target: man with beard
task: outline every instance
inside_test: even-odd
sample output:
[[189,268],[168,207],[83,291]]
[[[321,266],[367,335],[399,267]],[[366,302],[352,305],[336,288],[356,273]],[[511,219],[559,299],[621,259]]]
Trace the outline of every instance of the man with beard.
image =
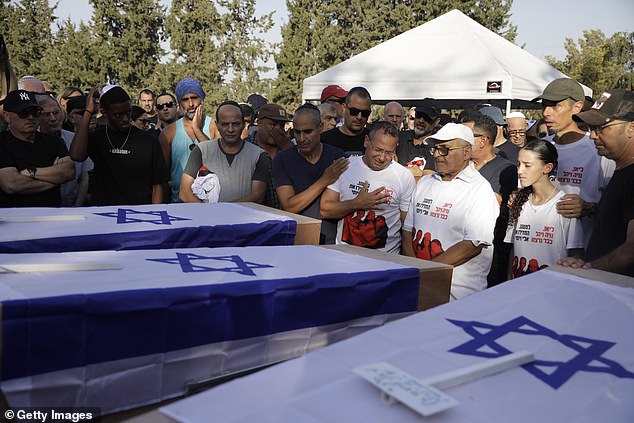
[[[414,129],[403,131],[399,134],[399,144],[396,151],[398,162],[404,166],[408,167],[416,177],[431,173],[435,170],[434,156],[430,154],[428,144],[425,139],[437,132],[439,128],[440,117],[438,111],[432,107],[422,106],[417,106],[415,109]],[[423,171],[418,166],[408,164],[417,158],[422,158],[426,162]]]
[[[319,211],[321,196],[324,190],[331,184],[336,182],[339,177],[348,167],[348,161],[345,157],[343,151],[335,147],[320,142],[320,129],[323,125],[319,111],[316,107],[310,104],[305,104],[296,110],[293,119],[296,145],[278,153],[273,162],[273,180],[275,184],[277,194],[283,210],[314,218],[321,219]],[[334,244],[336,232],[336,220],[323,219],[321,225],[320,244]]]
[[185,113],[184,117],[167,126],[161,133],[158,139],[161,145],[167,167],[171,174],[171,202],[180,202],[179,195],[182,174],[190,154],[196,144],[209,140],[216,129],[216,125],[211,117],[204,115],[204,105],[205,93],[199,81],[189,78],[184,78],[176,85],[176,96],[180,107]]
[[[284,128],[287,122],[292,120],[283,107],[277,104],[267,103],[258,110],[257,114],[258,132],[253,136],[247,138],[247,141],[252,142],[264,150],[272,161],[276,156],[279,151],[287,149],[291,144],[290,137]],[[272,169],[269,169],[269,179],[267,182],[267,189],[264,204],[270,207],[276,208],[280,208],[280,204],[272,181]]]
[[326,132],[321,135],[321,141],[339,148],[350,155],[363,155],[365,138],[367,133],[365,126],[371,113],[371,97],[369,92],[363,87],[355,87],[349,91],[342,106],[344,121],[343,125]]
[[532,101],[542,100],[542,113],[549,131],[556,135],[552,138],[558,153],[557,180],[565,194],[557,206],[558,213],[568,218],[580,218],[583,228],[586,247],[592,230],[592,216],[595,212],[604,190],[615,169],[615,162],[598,154],[594,144],[587,133],[578,127],[577,123],[573,119],[573,115],[580,113],[584,105],[585,95],[582,87],[577,81],[567,78],[560,78],[553,81],[546,86],[542,95]]
[[96,109],[94,95],[96,88],[91,89],[87,99],[82,120],[73,139],[70,150],[72,160],[83,161],[89,156],[94,164],[94,181],[91,193],[91,204],[96,206],[154,204],[163,203],[163,186],[168,180],[168,175],[160,146],[157,140],[146,133],[131,125],[131,102],[128,94],[122,87],[114,86],[101,96],[100,105],[108,123],[89,133],[89,124]]
[[340,219],[338,224],[336,244],[349,244],[399,254],[401,247],[401,226],[409,207],[410,200],[416,186],[413,175],[405,168],[393,160],[398,140],[398,130],[391,122],[380,121],[373,125],[365,139],[365,152],[363,156],[350,158],[349,167],[336,182],[328,186],[322,195],[320,211],[323,218]]
[[0,207],[60,206],[60,185],[74,178],[74,166],[68,155],[68,151],[62,140],[37,131],[41,109],[35,98],[35,94],[22,90],[10,91],[4,101],[3,119],[9,124],[9,130],[0,133]]

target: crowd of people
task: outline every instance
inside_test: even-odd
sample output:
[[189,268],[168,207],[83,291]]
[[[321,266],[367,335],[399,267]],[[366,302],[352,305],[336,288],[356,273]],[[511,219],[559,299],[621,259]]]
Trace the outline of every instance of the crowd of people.
[[634,93],[617,89],[602,94],[595,103],[588,103],[580,83],[565,77],[552,81],[534,101],[542,110],[543,120],[530,122],[520,110],[505,114],[497,107],[486,103],[463,111],[455,118],[428,105],[405,110],[396,100],[386,103],[378,120],[370,123],[372,96],[364,86],[346,90],[336,84],[324,88],[318,105],[304,104],[292,113],[256,94],[244,102],[224,101],[211,117],[204,114],[205,91],[199,81],[187,77],[178,82],[173,93],[143,89],[134,99],[120,86],[93,87],[86,93],[77,87],[65,87],[57,97],[46,83],[32,76],[19,79],[16,88],[3,93],[3,130],[0,134],[0,205],[4,207],[129,205],[188,202],[255,202],[322,220],[321,244],[345,243],[454,265],[451,295],[456,300],[507,280],[558,263],[573,267],[593,267],[634,276]]

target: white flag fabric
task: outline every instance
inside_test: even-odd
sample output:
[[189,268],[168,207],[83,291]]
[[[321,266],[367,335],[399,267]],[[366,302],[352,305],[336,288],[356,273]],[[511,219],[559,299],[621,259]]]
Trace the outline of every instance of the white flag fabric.
[[534,352],[535,362],[449,389],[444,392],[459,401],[459,405],[434,416],[433,422],[531,422],[634,422],[634,289],[611,286],[548,270],[542,270],[466,298],[397,321],[328,347],[161,408],[161,412],[181,422],[207,422],[212,415],[215,422],[421,422],[422,417],[402,404],[388,405],[380,399],[379,390],[353,372],[353,368],[378,362],[385,362],[421,379],[522,350]]
[[[252,209],[238,204],[226,203],[204,204],[181,203],[175,204],[73,208],[0,208],[0,253],[61,252],[71,251],[120,250],[166,248],[222,247],[260,245],[293,245],[295,237],[297,223],[289,217]],[[52,221],[56,217],[63,218],[84,216],[83,220]],[[16,222],[17,218],[34,218],[35,222]]]
[[184,394],[189,383],[288,359],[416,311],[419,287],[419,269],[312,246],[259,247],[85,252],[0,255],[0,269],[5,264],[100,263],[118,264],[122,270],[17,273],[0,275],[0,306],[2,310],[2,354],[1,387],[12,407],[41,406],[99,406],[104,413],[135,407]]

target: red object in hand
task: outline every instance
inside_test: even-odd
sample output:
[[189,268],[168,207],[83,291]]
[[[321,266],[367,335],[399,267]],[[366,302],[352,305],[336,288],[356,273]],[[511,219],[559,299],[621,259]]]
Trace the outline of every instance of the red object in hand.
[[376,249],[383,248],[386,246],[388,230],[384,216],[380,215],[378,217],[374,211],[369,211],[366,217],[364,210],[358,210],[354,215],[350,214],[344,217],[342,232],[342,241],[357,246]]

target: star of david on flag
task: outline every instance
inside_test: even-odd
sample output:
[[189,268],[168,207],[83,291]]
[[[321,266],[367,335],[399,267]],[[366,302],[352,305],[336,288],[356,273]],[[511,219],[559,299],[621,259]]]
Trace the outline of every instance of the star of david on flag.
[[[199,272],[221,272],[236,273],[249,276],[256,276],[256,273],[251,269],[271,268],[275,266],[264,264],[260,264],[243,260],[239,255],[211,256],[206,256],[190,253],[177,253],[175,258],[146,259],[146,260],[170,264],[179,264],[184,273]],[[208,261],[213,259],[217,262],[228,262],[233,263],[233,267],[218,267],[206,266],[202,264],[194,264],[193,261]]]
[[99,215],[107,217],[115,217],[117,220],[116,224],[137,223],[141,222],[146,223],[150,223],[158,225],[170,225],[174,221],[179,221],[192,220],[190,219],[170,215],[166,210],[146,211],[141,211],[125,208],[120,208],[115,212],[94,213],[95,215]]
[[[634,378],[634,372],[628,371],[621,364],[601,356],[616,343],[600,340],[566,334],[560,334],[533,321],[523,316],[520,316],[500,325],[496,325],[475,321],[465,321],[446,319],[451,323],[461,328],[474,338],[448,351],[461,354],[489,358],[497,358],[513,352],[496,341],[508,334],[520,334],[532,336],[546,336],[577,353],[567,361],[545,360],[541,359],[521,366],[527,371],[554,389],[558,389],[574,376],[579,371],[611,374],[620,378]],[[550,372],[543,369],[553,370]]]

